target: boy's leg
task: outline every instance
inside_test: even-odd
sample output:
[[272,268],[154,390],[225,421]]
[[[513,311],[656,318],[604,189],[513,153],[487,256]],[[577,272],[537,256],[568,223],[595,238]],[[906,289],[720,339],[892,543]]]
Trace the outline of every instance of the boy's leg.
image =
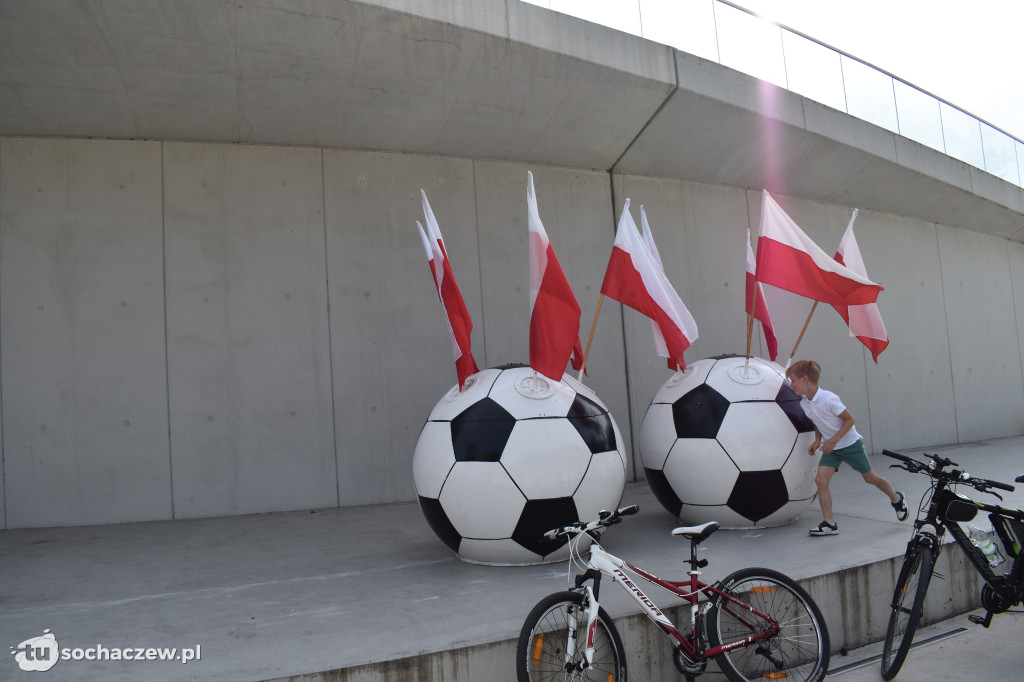
[[829,488],[830,481],[837,471],[837,469],[827,465],[819,465],[815,479],[818,492],[818,498],[824,520],[829,523],[834,524],[835,520],[833,514],[831,494]]
[[900,498],[891,484],[887,479],[877,474],[872,469],[862,474],[864,481],[873,485],[887,495],[892,502],[897,502]]

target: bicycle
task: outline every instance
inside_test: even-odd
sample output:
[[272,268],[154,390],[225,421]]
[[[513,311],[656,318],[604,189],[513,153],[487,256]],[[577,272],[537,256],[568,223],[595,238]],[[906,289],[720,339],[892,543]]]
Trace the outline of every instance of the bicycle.
[[[689,578],[682,581],[663,580],[607,552],[600,544],[602,530],[639,511],[635,504],[612,512],[602,511],[594,521],[577,523],[548,531],[545,538],[569,537],[570,548],[569,576],[577,566],[585,571],[570,579],[571,589],[546,596],[531,610],[522,628],[516,649],[518,682],[537,682],[551,680],[625,682],[627,675],[624,647],[616,626],[598,600],[602,578],[608,578],[633,598],[643,612],[672,640],[674,665],[691,682],[704,672],[709,659],[714,659],[732,682],[766,678],[818,682],[826,675],[830,653],[829,634],[822,614],[806,591],[785,575],[766,568],[741,569],[712,585],[700,581],[701,569],[708,565],[707,559],[696,559],[696,547],[719,528],[717,521],[671,531],[690,541]],[[686,600],[690,606],[690,627],[685,633],[675,627],[665,614],[625,571],[629,572]],[[582,557],[590,540],[588,560]]]
[[[989,627],[994,614],[1001,613],[1020,602],[1024,591],[1024,566],[1021,543],[1024,538],[1024,511],[1006,508],[973,500],[955,490],[957,486],[968,485],[979,491],[1004,499],[990,489],[1014,492],[1014,486],[995,481],[972,477],[968,472],[948,468],[959,464],[936,454],[925,455],[930,461],[926,463],[893,451],[883,450],[883,454],[902,462],[889,466],[927,475],[932,479],[930,488],[923,497],[895,587],[881,661],[881,672],[885,680],[893,680],[904,663],[922,614],[923,605],[936,560],[942,548],[942,539],[947,529],[985,581],[981,596],[982,605],[986,610],[986,616],[970,615],[971,622]],[[973,520],[979,511],[989,512],[989,518],[1006,551],[1014,560],[1009,573],[996,576],[984,554],[971,541],[959,524]],[[1024,476],[1018,476],[1014,482],[1024,482]]]

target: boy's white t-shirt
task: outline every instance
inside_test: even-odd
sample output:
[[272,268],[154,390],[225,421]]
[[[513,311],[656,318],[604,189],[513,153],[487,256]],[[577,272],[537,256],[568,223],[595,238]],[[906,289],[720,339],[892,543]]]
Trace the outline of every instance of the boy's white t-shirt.
[[[819,387],[811,400],[805,396],[801,397],[801,408],[821,433],[823,441],[831,438],[837,433],[844,423],[839,416],[847,409],[836,394]],[[854,425],[836,444],[835,449],[843,448],[852,445],[862,438]]]

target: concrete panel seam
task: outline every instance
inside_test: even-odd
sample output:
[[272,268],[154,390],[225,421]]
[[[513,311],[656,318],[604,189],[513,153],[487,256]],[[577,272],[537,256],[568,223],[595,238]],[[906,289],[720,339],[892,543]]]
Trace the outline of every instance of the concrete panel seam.
[[1009,292],[1012,308],[1014,315],[1014,326],[1017,331],[1017,341],[1018,355],[1021,366],[1021,376],[1022,380],[1021,389],[1021,398],[1024,399],[1024,356],[1021,352],[1020,323],[1018,316],[1015,294],[1013,271],[1010,250],[1010,243],[1008,240],[1004,245],[1007,261],[1007,269],[1009,280]]
[[166,212],[166,171],[165,141],[160,141],[160,217],[161,239],[162,285],[163,289],[162,296],[163,305],[165,394],[167,415],[167,445],[170,505],[170,519],[176,519],[174,487],[174,458],[173,454],[174,440],[172,436],[171,383],[169,364],[168,319],[167,257]]
[[[629,142],[609,169],[610,174],[616,173],[616,169],[624,156],[631,150],[636,142],[644,133],[650,125],[666,106],[680,87],[679,80],[678,61],[673,57],[672,61],[674,73],[674,82],[673,87],[666,95],[662,102],[642,126],[635,136]],[[614,187],[613,190],[613,212],[615,207],[614,200]],[[617,224],[613,213],[613,225]]]
[[[474,205],[474,215],[476,223],[476,232],[477,254],[478,263],[483,263],[483,257],[481,243],[480,225],[479,204],[479,195],[477,189],[477,160],[472,160],[472,193]],[[487,353],[486,332],[487,327],[486,320],[486,307],[481,304],[481,333],[484,337],[482,343],[484,355],[482,359],[484,368],[490,366],[486,353]],[[477,279],[478,290],[481,302],[484,301],[483,278],[482,273],[479,273]],[[507,18],[507,2],[506,4],[506,20]]]
[[323,229],[323,253],[324,263],[326,319],[327,335],[328,372],[330,377],[331,423],[333,455],[332,459],[335,467],[334,476],[336,495],[336,504],[340,509],[341,505],[340,465],[338,459],[339,455],[338,450],[336,396],[334,374],[333,331],[331,321],[331,310],[329,252],[327,240],[327,211],[326,200],[327,194],[325,160],[324,149],[319,149],[321,190],[321,225]]
[[953,425],[955,442],[960,443],[956,384],[953,370],[952,343],[949,332],[949,315],[947,309],[946,283],[943,270],[942,247],[938,232],[938,224],[933,223],[932,227],[934,231],[938,257],[938,263],[939,277],[943,299],[942,307],[945,318],[946,342],[949,361],[947,365],[950,373],[951,396],[953,405]]

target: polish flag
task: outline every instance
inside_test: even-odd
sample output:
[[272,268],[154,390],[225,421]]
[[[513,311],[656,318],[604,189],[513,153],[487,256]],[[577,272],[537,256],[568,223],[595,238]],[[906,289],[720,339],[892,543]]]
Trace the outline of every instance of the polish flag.
[[480,371],[471,353],[471,334],[473,326],[468,310],[454,277],[446,252],[439,228],[425,193],[421,190],[423,209],[427,225],[426,230],[418,220],[417,224],[450,334],[460,390],[464,387],[466,378]]
[[638,231],[629,211],[630,199],[626,199],[618,226],[612,252],[601,289],[602,293],[634,309],[655,321],[666,345],[668,357],[679,370],[685,370],[684,351],[698,338],[697,325],[677,294]]
[[755,280],[816,300],[833,305],[853,305],[874,303],[883,287],[841,265],[819,248],[764,190],[756,263]]
[[579,370],[582,366],[583,353],[579,337],[581,309],[560,265],[540,218],[535,193],[532,173],[528,172],[527,192],[531,295],[531,317],[529,335],[530,366],[539,373],[555,381],[561,381],[567,361],[571,360],[573,368]]
[[775,361],[777,356],[778,346],[766,304],[761,284],[755,280],[755,257],[750,244],[750,231],[748,227],[746,246],[746,312],[753,315],[761,324],[769,354],[770,360]]
[[[641,222],[641,232],[644,243],[648,250],[653,263],[664,273],[664,267],[646,216],[644,207],[642,204],[640,208]],[[668,369],[675,370],[681,369],[670,355],[665,340],[656,321],[652,318],[650,321],[655,348],[657,355],[667,358]]]
[[[849,326],[851,335],[856,337],[868,348],[877,365],[879,355],[890,343],[876,302],[867,304],[846,306],[840,305],[832,305]],[[867,277],[866,269],[853,231],[853,223],[858,213],[855,209],[835,257],[836,261],[863,277]]]

